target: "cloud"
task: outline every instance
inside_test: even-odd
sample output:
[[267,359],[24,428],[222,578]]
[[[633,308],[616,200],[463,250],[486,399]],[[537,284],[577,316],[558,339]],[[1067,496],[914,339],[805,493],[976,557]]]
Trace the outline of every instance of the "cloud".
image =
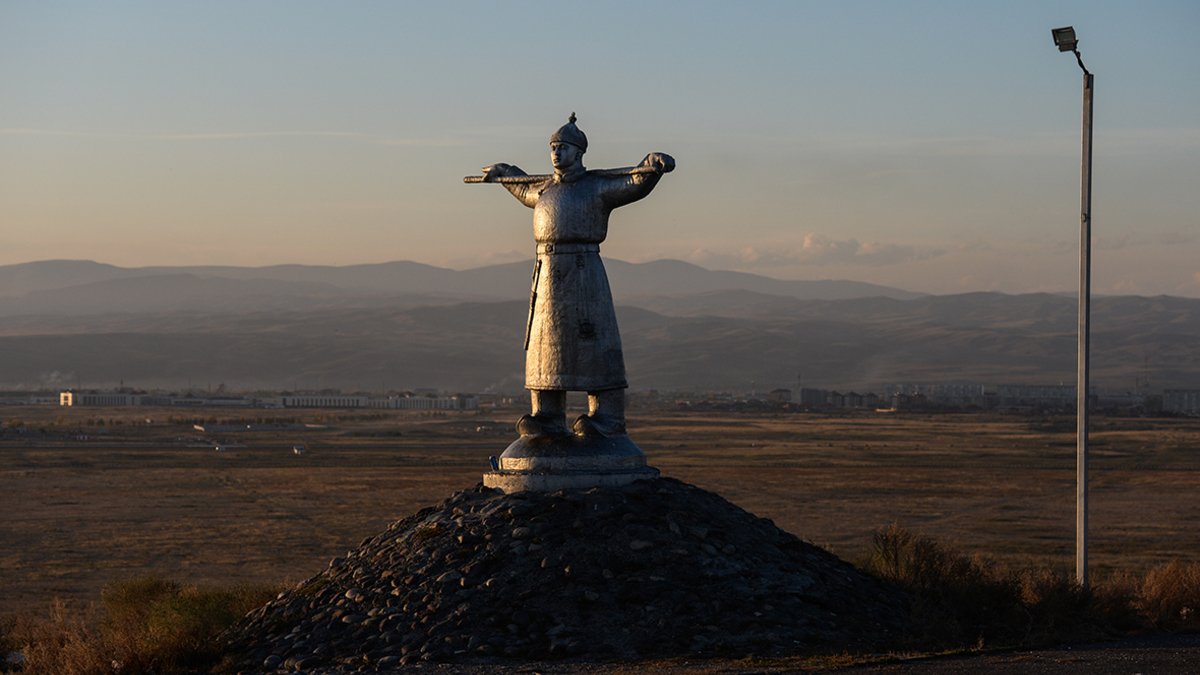
[[1123,249],[1128,247],[1144,245],[1145,242],[1137,239],[1128,233],[1113,237],[1104,237],[1092,236],[1093,248],[1099,250],[1116,250]]
[[946,254],[944,249],[922,247],[876,241],[860,242],[856,237],[837,241],[823,234],[809,233],[799,245],[790,247],[758,246],[746,247],[732,253],[718,253],[705,249],[697,249],[687,256],[690,261],[710,265],[749,267],[763,267],[797,263],[818,266],[840,264],[871,266],[883,266],[934,258]]
[[1159,243],[1166,245],[1174,245],[1192,243],[1196,239],[1194,235],[1172,231],[1163,233],[1159,237]]
[[1113,156],[1145,154],[1150,150],[1164,150],[1189,152],[1200,149],[1200,127],[1178,127],[1176,128],[1146,128],[1112,129],[1106,130],[1104,134],[1105,155]]
[[443,260],[440,264],[451,269],[462,270],[507,263],[527,261],[531,261],[532,257],[529,251],[524,252],[513,249],[502,251],[491,251],[479,256],[460,257]]
[[1140,294],[1143,290],[1142,284],[1135,280],[1129,279],[1121,279],[1109,285],[1107,292],[1115,294],[1128,295],[1133,295]]
[[1034,250],[1052,254],[1064,254],[1079,251],[1079,239],[1072,240],[1056,239],[1057,240],[1043,241],[1035,240],[1027,243],[1032,246]]
[[855,237],[839,241],[822,234],[809,233],[801,245],[785,253],[782,259],[808,264],[820,265],[831,264],[846,264],[880,266],[933,258],[945,254],[943,249],[920,249],[912,245],[889,243],[875,241],[859,242]]
[[[983,134],[935,136],[900,136],[880,133],[779,135],[775,134],[742,134],[738,136],[740,142],[774,146],[799,147],[806,150],[825,149],[841,154],[849,152],[868,153],[874,156],[978,157],[995,156],[1031,157],[1048,156],[1079,156],[1079,130],[1070,131],[1003,134]],[[1106,156],[1142,155],[1161,150],[1192,152],[1200,148],[1200,126],[1169,128],[1107,128],[1104,133],[1104,151]]]
[[785,257],[792,260],[813,264],[823,264],[839,262],[849,262],[853,260],[861,247],[857,239],[851,238],[840,242],[822,234],[810,233],[805,238],[803,244],[787,253]]
[[1130,233],[1124,233],[1117,236],[1109,237],[1093,236],[1093,248],[1099,250],[1112,250],[1153,245],[1176,246],[1193,243],[1197,239],[1194,235],[1172,231],[1160,233],[1153,235],[1137,235]]
[[321,131],[243,132],[229,132],[198,134],[120,134],[20,128],[2,128],[0,135],[49,136],[56,137],[105,138],[140,140],[196,141],[267,138],[277,137],[300,138],[350,138],[361,139],[382,145],[393,146],[449,147],[466,145],[466,141],[458,139],[419,139],[381,138],[357,132]]
[[364,137],[366,135],[352,132],[230,132],[228,133],[191,134],[152,135],[144,136],[131,136],[135,138],[144,138],[154,140],[216,140],[274,137]]
[[992,243],[982,240],[975,240],[973,241],[960,243],[955,246],[956,251],[965,253],[980,252],[989,252],[996,249]]
[[303,137],[307,136],[326,137],[365,137],[365,134],[354,132],[234,132],[199,134],[123,134],[34,129],[20,128],[22,129],[0,128],[0,134],[7,135],[55,136],[72,137],[115,138],[161,140],[201,140],[270,137]]
[[444,147],[457,147],[469,145],[467,141],[463,140],[418,139],[385,139],[376,141],[381,145],[394,146]]
[[1191,297],[1195,298],[1200,291],[1200,272],[1196,272],[1187,280],[1171,288],[1169,294],[1177,294],[1184,297]]
[[107,136],[107,134],[93,134],[76,132],[30,129],[21,128],[17,129],[13,128],[1,128],[0,135],[21,135],[44,136]]

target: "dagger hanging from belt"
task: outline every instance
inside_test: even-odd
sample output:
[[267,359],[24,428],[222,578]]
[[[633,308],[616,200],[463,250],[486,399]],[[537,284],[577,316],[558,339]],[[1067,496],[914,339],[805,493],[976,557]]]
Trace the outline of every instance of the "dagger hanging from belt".
[[530,303],[523,349],[528,350],[531,336],[532,325],[534,318],[537,296],[538,282],[542,265],[542,261],[539,257],[535,262],[533,274]]

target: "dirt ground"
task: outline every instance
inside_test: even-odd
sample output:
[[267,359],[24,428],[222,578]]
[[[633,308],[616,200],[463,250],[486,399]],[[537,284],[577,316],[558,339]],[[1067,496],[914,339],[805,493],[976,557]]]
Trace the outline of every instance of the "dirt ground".
[[[498,455],[512,438],[511,423],[519,411],[451,414],[263,411],[218,411],[199,431],[174,410],[41,407],[4,409],[5,425],[19,419],[28,431],[3,434],[0,450],[0,584],[5,590],[0,613],[45,607],[54,597],[78,606],[94,603],[108,580],[149,573],[196,584],[280,583],[301,581],[387,524],[479,481],[490,455]],[[1011,416],[865,414],[840,416],[766,412],[688,413],[660,410],[639,412],[630,419],[631,434],[663,474],[703,487],[852,562],[869,553],[873,531],[895,523],[1008,564],[1074,569],[1075,469],[1073,419]],[[1095,578],[1145,568],[1199,551],[1200,420],[1102,419],[1093,423],[1090,489],[1090,560]],[[269,414],[286,414],[305,427],[259,431],[213,430],[212,426]]]
[[1081,645],[1071,645],[1039,650],[1018,650],[967,656],[927,657],[895,662],[857,666],[834,671],[847,674],[956,675],[969,672],[978,675],[1072,675],[1191,674],[1200,671],[1200,635],[1148,636]]
[[[307,578],[387,524],[479,481],[490,455],[498,455],[512,439],[511,423],[519,410],[459,414],[260,411],[220,411],[200,419],[183,419],[178,410],[58,408],[4,407],[0,440],[0,613],[43,610],[55,600],[79,607],[94,606],[108,581],[147,573],[194,584],[291,583]],[[1073,419],[1023,416],[862,414],[838,416],[768,412],[695,412],[641,410],[631,417],[631,434],[663,474],[703,487],[852,562],[868,554],[873,531],[894,523],[1010,565],[1074,569],[1075,452]],[[1199,548],[1200,420],[1092,419],[1090,560],[1094,579],[1139,570],[1177,558],[1192,559]],[[1200,638],[1194,635],[1131,638],[1111,643],[963,656],[760,660],[657,661],[621,664],[525,664],[479,670],[433,665],[396,671],[438,673],[616,673],[729,674],[815,672],[878,673],[1179,673],[1200,671]],[[293,428],[258,431],[214,430],[211,425],[244,423],[290,423]]]
[[375,671],[375,675],[779,675],[814,673],[846,675],[1027,675],[1194,675],[1200,662],[1200,634],[1131,637],[1104,642],[1076,645],[1066,645],[1036,650],[1008,650],[956,655],[881,655],[778,659],[749,658],[732,660],[718,659],[695,660],[681,659],[644,661],[632,663],[586,663],[540,662],[506,666],[489,665],[471,666],[440,664],[421,664],[390,670]]

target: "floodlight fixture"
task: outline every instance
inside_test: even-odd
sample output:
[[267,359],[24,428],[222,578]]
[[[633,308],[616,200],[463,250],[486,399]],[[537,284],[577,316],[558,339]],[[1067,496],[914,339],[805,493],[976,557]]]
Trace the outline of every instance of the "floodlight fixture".
[[1077,58],[1078,63],[1085,74],[1089,73],[1083,62],[1077,46],[1079,44],[1072,26],[1066,27],[1052,29],[1052,35],[1055,43],[1061,52],[1073,52]]
[[1053,38],[1060,51],[1076,51],[1077,47],[1077,41],[1073,27],[1069,26],[1065,27],[1052,29]]

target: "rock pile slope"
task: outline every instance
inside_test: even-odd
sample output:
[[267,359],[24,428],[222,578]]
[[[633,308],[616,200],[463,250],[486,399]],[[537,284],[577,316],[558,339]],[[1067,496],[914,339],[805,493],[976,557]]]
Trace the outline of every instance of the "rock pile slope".
[[868,577],[826,551],[806,543],[710,492],[664,477],[623,487],[507,495],[480,485],[397,522],[312,577],[251,614],[227,635],[231,653],[241,654],[240,668],[251,671],[356,669],[365,666],[388,667],[416,662],[496,663],[516,659],[612,659],[706,653],[733,655],[787,653],[828,648],[866,647],[889,638],[903,618],[905,601],[900,593]]

